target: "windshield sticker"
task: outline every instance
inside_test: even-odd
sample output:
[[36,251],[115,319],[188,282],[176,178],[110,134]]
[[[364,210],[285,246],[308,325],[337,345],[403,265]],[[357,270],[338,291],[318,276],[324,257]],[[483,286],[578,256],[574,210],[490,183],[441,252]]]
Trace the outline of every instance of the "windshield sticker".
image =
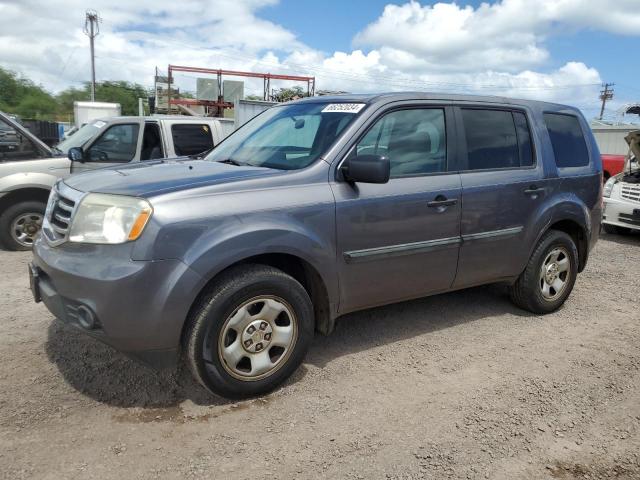
[[106,125],[106,122],[102,121],[95,121],[93,125],[98,128],[101,128]]
[[351,113],[355,114],[359,112],[366,105],[362,103],[338,103],[336,104],[330,104],[325,107],[322,111],[322,113],[332,112],[343,113]]

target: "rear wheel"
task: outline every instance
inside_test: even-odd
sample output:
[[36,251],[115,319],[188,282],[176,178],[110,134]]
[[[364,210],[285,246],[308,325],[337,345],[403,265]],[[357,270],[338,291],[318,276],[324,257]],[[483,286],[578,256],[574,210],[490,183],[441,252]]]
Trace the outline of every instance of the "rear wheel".
[[627,235],[631,233],[631,229],[624,227],[620,227],[620,226],[603,223],[603,228],[606,233],[611,234],[623,235]]
[[37,236],[41,230],[46,204],[36,201],[25,201],[9,206],[0,216],[0,243],[6,248],[10,250],[30,250]]
[[555,311],[565,302],[572,290],[576,279],[578,268],[578,252],[572,238],[566,233],[550,229],[541,239],[533,253],[524,271],[510,290],[511,299],[517,306],[537,314],[543,314]]
[[189,320],[189,327],[185,334],[185,350],[188,364],[195,378],[207,389],[224,397],[239,398],[261,394],[271,391],[289,377],[301,363],[313,337],[314,321],[312,304],[308,294],[301,284],[285,273],[272,267],[259,265],[244,265],[233,269],[223,275],[209,292],[205,294]]

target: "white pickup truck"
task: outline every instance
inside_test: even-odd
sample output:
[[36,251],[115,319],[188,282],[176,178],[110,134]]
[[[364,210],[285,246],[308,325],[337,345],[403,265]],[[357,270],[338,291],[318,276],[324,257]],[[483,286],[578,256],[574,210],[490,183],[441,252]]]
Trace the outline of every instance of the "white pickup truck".
[[0,243],[4,248],[12,250],[26,250],[31,248],[34,239],[40,229],[50,189],[58,179],[77,173],[124,163],[166,158],[197,155],[214,147],[234,130],[234,121],[230,119],[182,116],[118,117],[92,121],[55,147],[48,147],[17,122],[0,111]]

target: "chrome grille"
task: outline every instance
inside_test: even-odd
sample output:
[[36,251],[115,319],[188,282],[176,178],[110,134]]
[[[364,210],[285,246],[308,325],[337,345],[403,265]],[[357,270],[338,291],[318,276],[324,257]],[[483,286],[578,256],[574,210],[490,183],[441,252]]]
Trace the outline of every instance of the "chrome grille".
[[58,184],[52,191],[48,204],[43,225],[43,231],[46,237],[52,244],[56,244],[64,242],[67,238],[75,208],[80,198],[81,192],[76,191],[67,187],[63,184]]
[[621,196],[626,199],[640,203],[640,184],[634,184],[622,183],[621,188]]

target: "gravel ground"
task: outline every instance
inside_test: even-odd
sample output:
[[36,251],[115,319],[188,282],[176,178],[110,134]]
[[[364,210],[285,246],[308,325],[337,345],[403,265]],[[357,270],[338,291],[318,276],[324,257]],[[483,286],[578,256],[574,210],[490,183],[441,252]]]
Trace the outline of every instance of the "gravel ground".
[[317,337],[303,367],[283,388],[264,398],[234,403],[207,395],[182,372],[158,374],[55,321],[42,304],[32,303],[25,271],[31,254],[0,251],[0,478],[80,478],[117,479],[156,478],[310,479],[527,478],[640,478],[640,236],[622,237],[603,235],[565,307],[543,318],[513,308],[502,286],[489,286],[366,311],[343,318],[332,336]]

